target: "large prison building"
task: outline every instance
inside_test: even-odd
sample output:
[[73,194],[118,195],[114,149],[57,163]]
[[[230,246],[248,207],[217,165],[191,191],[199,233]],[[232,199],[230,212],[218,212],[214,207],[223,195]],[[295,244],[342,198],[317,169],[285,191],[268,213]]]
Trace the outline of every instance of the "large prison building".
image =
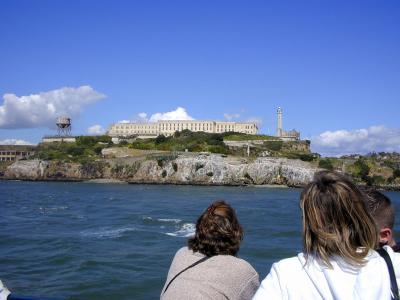
[[213,121],[182,120],[161,120],[154,123],[118,123],[111,125],[108,131],[108,135],[115,137],[120,137],[137,136],[141,138],[153,138],[159,135],[171,136],[177,131],[181,131],[186,129],[195,132],[219,133],[230,132],[236,132],[250,134],[257,134],[258,130],[257,123],[248,123],[231,122]]

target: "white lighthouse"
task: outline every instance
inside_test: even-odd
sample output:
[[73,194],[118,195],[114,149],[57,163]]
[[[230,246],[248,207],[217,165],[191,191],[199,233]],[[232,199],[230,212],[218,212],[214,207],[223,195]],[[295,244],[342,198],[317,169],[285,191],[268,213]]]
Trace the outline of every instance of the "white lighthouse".
[[277,127],[276,136],[278,137],[282,137],[283,135],[282,118],[282,111],[281,107],[278,107],[277,112]]

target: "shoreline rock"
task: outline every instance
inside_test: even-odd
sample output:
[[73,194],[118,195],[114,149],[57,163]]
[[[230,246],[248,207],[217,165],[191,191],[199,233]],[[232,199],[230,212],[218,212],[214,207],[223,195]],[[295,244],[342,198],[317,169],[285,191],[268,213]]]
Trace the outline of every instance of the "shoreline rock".
[[276,186],[301,187],[311,181],[315,172],[319,169],[310,163],[292,159],[263,157],[253,160],[237,157],[229,157],[217,154],[195,154],[191,153],[172,156],[163,154],[149,158],[144,158],[135,160],[129,159],[104,159],[83,164],[75,163],[67,163],[59,161],[25,160],[18,161],[7,167],[1,179],[39,181],[80,181],[98,183],[161,184],[190,185],[223,186]]

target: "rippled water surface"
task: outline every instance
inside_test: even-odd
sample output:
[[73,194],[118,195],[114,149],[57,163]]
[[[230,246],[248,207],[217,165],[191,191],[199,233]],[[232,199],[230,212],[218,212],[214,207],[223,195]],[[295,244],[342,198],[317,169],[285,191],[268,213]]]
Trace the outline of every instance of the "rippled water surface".
[[[301,248],[301,221],[298,207],[299,189],[255,187],[210,187],[102,184],[84,183],[22,182],[0,181],[0,278],[16,293],[26,295],[90,300],[113,299],[157,299],[164,282],[171,260],[176,250],[185,245],[187,237],[194,233],[196,219],[213,200],[224,199],[233,205],[245,230],[245,237],[239,256],[249,261],[256,269],[262,278],[267,274],[273,261],[296,254]],[[387,192],[397,207],[400,212],[400,192]]]

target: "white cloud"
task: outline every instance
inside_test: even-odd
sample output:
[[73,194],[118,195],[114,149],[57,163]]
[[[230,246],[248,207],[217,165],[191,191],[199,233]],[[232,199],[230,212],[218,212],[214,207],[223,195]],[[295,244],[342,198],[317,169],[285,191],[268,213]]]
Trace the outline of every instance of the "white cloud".
[[228,114],[230,113],[224,113],[223,115],[225,116],[223,117],[229,121],[240,118],[241,115],[238,113]]
[[134,119],[134,122],[137,123],[148,123],[149,121],[149,119],[147,117],[147,113],[143,112],[142,112],[138,114],[137,115]]
[[194,120],[186,111],[186,109],[181,107],[178,107],[176,110],[168,112],[162,113],[156,113],[152,115],[151,116],[149,119],[150,122],[156,122],[159,120]]
[[147,113],[141,112],[143,113],[139,113],[138,116],[138,117],[143,119],[147,119]]
[[0,128],[17,128],[54,127],[55,121],[58,116],[66,115],[72,118],[82,112],[84,107],[105,97],[106,96],[96,91],[91,86],[82,86],[75,88],[69,87],[65,87],[55,90],[19,97],[14,94],[3,94],[4,103],[0,107]]
[[97,124],[92,126],[87,129],[87,133],[90,135],[100,135],[105,134],[106,130],[100,125]]
[[0,140],[0,145],[33,145],[33,144],[24,140],[14,139],[6,139],[4,140]]
[[156,122],[160,120],[194,120],[186,111],[186,109],[181,107],[176,108],[178,109],[168,112],[161,112],[153,114],[152,114],[149,118],[147,113],[143,112],[142,112],[138,114],[131,120],[123,120],[116,122],[119,123],[143,123]]
[[338,156],[348,154],[353,154],[357,153],[364,154],[374,151],[378,152],[382,151],[389,152],[394,152],[392,151],[400,152],[400,129],[392,129],[381,125],[379,126],[372,126],[366,129],[359,129],[351,131],[346,130],[328,131],[324,132],[317,136],[312,138],[312,144],[313,151],[320,153],[325,156]]

